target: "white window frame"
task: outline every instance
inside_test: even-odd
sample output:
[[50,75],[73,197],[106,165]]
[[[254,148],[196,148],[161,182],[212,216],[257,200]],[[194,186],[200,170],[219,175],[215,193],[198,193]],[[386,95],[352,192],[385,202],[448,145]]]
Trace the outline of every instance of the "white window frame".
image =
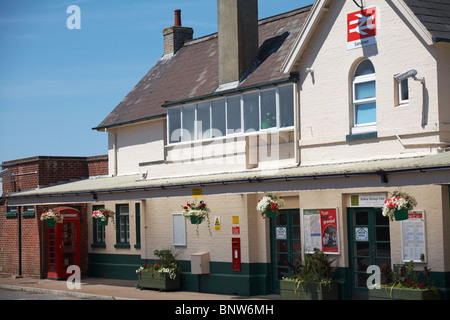
[[[409,78],[407,78],[401,81],[400,80],[396,80],[397,82],[398,100],[398,104],[401,105],[408,104],[409,102]],[[402,90],[404,81],[406,83],[408,91],[408,97],[407,99],[403,99],[402,94],[403,90]]]
[[356,76],[356,72],[358,68],[365,60],[364,60],[359,63],[355,66],[352,82],[352,101],[353,121],[352,132],[353,134],[357,133],[372,132],[377,130],[376,121],[374,122],[359,124],[356,123],[356,106],[360,104],[369,103],[376,103],[376,98],[377,94],[375,92],[375,97],[371,98],[362,99],[356,100],[356,85],[359,84],[368,82],[375,81],[375,87],[376,85],[376,73],[365,75],[360,76]]

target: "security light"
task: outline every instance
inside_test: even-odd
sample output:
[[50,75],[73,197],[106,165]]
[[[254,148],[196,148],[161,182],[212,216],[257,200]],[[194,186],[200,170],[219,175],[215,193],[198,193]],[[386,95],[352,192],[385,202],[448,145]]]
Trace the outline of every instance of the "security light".
[[421,81],[419,82],[424,83],[424,78],[416,78],[417,72],[415,69],[412,69],[394,76],[394,79],[400,82],[406,79],[411,77],[412,78],[416,81]]

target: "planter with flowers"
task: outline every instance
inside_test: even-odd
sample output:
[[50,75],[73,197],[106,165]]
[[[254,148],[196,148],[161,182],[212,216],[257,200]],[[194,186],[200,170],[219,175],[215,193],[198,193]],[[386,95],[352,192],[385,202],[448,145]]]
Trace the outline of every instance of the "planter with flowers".
[[279,208],[283,207],[284,205],[284,201],[278,195],[272,194],[268,194],[264,196],[258,201],[257,208],[257,210],[260,212],[262,217],[274,218],[278,216],[279,212]]
[[392,222],[394,220],[399,221],[408,219],[408,211],[413,209],[417,204],[415,198],[405,193],[396,191],[392,193],[391,198],[387,199],[384,203],[382,212],[383,216],[389,217]]
[[46,221],[47,226],[52,228],[56,226],[56,223],[63,223],[63,217],[59,212],[55,212],[51,209],[41,214],[40,219],[42,221]]
[[159,257],[159,261],[154,264],[145,264],[136,270],[138,277],[138,285],[140,288],[155,289],[162,291],[174,291],[180,289],[180,283],[181,265],[176,260],[176,258],[173,254],[170,249],[165,250],[155,250],[154,254]]
[[419,279],[419,275],[414,269],[415,265],[412,260],[407,266],[405,265],[400,268],[396,268],[394,273],[389,267],[385,266],[381,269],[386,281],[383,281],[380,285],[376,285],[375,288],[369,290],[369,300],[440,300],[440,292],[436,287],[429,285],[429,271],[431,270],[424,266],[423,273],[425,279]]
[[338,300],[339,296],[337,282],[332,278],[336,268],[331,266],[334,260],[330,261],[328,256],[321,250],[315,248],[313,254],[305,254],[303,263],[300,255],[295,257],[294,264],[286,263],[292,268],[290,278],[283,278],[280,282],[280,300]]
[[108,219],[109,221],[110,217],[114,224],[114,220],[115,212],[112,212],[114,211],[108,209],[102,208],[102,209],[94,211],[92,215],[93,218],[97,219],[97,221],[100,226],[104,226],[108,225]]

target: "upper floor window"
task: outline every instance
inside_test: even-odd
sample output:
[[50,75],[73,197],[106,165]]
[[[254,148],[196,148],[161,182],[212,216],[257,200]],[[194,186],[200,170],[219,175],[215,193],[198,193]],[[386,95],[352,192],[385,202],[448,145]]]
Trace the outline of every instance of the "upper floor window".
[[369,131],[366,129],[372,129],[376,124],[376,80],[374,67],[370,60],[364,60],[356,67],[352,83],[353,89],[353,127],[364,129],[360,131]]
[[408,78],[401,81],[397,81],[398,89],[398,104],[403,104],[408,103],[409,99],[409,89]]
[[293,84],[279,87],[251,92],[238,95],[221,98],[210,101],[179,107],[170,108],[168,111],[168,143],[186,142],[198,140],[205,140],[213,138],[259,131],[263,130],[287,128],[294,126],[294,111],[293,109],[294,101]]

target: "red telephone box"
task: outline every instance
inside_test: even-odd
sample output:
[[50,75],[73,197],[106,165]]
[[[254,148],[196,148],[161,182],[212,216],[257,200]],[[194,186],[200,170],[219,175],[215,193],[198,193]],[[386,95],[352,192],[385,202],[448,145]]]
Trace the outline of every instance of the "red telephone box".
[[52,210],[58,212],[63,216],[63,223],[56,223],[55,227],[48,227],[47,238],[48,255],[47,264],[47,277],[50,279],[67,279],[71,274],[67,274],[67,268],[72,265],[76,265],[80,268],[80,214],[78,210],[68,207],[60,207]]

